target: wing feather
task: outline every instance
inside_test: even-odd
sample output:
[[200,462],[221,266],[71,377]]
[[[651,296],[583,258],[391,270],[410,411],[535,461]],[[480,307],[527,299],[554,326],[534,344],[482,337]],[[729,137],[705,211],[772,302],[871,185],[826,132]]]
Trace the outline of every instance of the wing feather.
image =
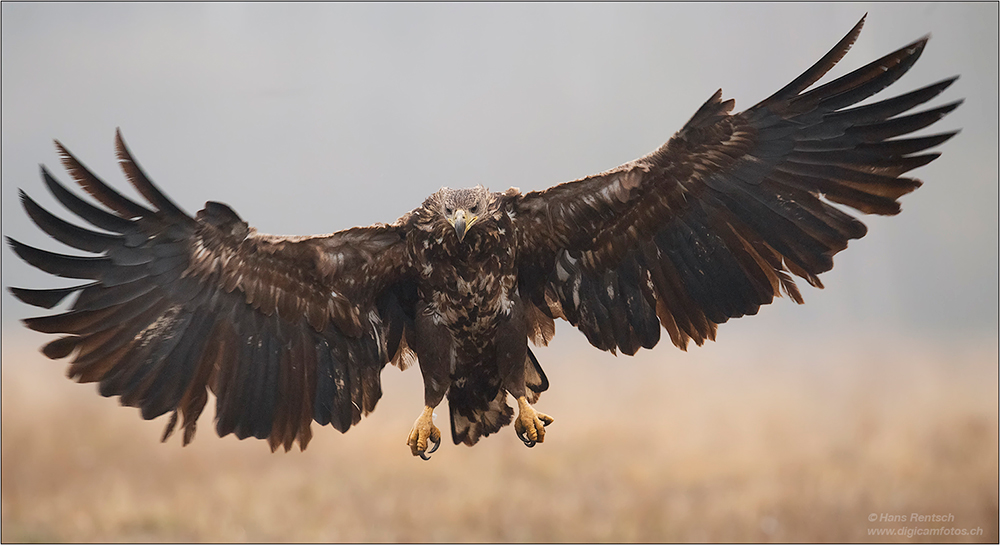
[[[53,308],[74,292],[78,295],[67,311],[24,320],[29,329],[65,335],[45,345],[42,352],[52,358],[72,357],[68,375],[82,382],[98,382],[102,396],[119,396],[123,405],[138,407],[143,418],[151,419],[171,412],[164,440],[181,424],[184,445],[191,441],[210,389],[217,396],[217,433],[267,439],[271,448],[308,445],[312,419],[345,431],[373,409],[381,393],[379,374],[383,366],[398,355],[413,312],[400,307],[400,298],[411,300],[405,251],[400,224],[355,228],[325,236],[281,237],[258,234],[226,205],[210,201],[194,218],[186,213],[152,183],[116,131],[117,156],[127,179],[152,207],[136,203],[98,178],[58,142],[57,152],[73,179],[105,209],[79,198],[42,167],[42,178],[58,202],[101,232],[75,225],[48,211],[22,191],[19,198],[29,218],[56,241],[97,256],[71,256],[32,247],[8,237],[9,246],[26,262],[54,276],[93,280],[80,286],[52,289],[10,288],[15,297],[35,306]],[[385,293],[392,293],[393,306],[384,305]]]
[[77,184],[98,201],[127,220],[138,217],[147,217],[153,215],[153,211],[127,198],[97,177],[57,140],[55,144],[62,163],[64,167]]
[[[830,82],[814,86],[847,52],[861,31],[863,18],[827,55],[782,89],[743,113],[731,114],[734,104],[717,91],[673,138],[649,155],[606,172],[525,195],[514,202],[515,224],[521,245],[519,266],[527,272],[521,282],[522,295],[553,317],[562,316],[579,328],[595,347],[632,354],[639,346],[650,347],[659,339],[648,330],[651,322],[665,329],[673,343],[684,350],[690,340],[698,344],[714,338],[717,324],[757,311],[783,292],[798,303],[803,301],[791,275],[822,288],[818,275],[832,268],[834,255],[868,232],[863,223],[830,203],[842,204],[865,213],[891,215],[900,212],[898,198],[920,187],[921,181],[901,175],[935,160],[940,153],[921,153],[953,137],[957,132],[896,139],[927,127],[958,107],[961,100],[914,114],[913,109],[937,97],[955,81],[953,77],[885,100],[856,105],[897,81],[914,65],[928,42],[925,37]],[[635,285],[644,286],[646,296],[640,297]]]
[[92,283],[73,287],[52,289],[40,289],[10,288],[11,293],[21,301],[33,306],[49,309],[57,305],[68,296],[73,293],[84,291],[89,287],[95,286],[98,284]]

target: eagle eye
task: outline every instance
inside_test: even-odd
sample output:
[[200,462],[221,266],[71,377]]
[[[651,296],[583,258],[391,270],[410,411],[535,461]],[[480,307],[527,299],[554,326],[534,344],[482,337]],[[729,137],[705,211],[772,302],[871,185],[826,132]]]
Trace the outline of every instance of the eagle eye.
[[475,205],[470,208],[470,212],[474,214],[478,213],[479,206],[477,205]]
[[450,216],[453,212],[453,209],[449,207],[446,207],[445,210],[446,214]]

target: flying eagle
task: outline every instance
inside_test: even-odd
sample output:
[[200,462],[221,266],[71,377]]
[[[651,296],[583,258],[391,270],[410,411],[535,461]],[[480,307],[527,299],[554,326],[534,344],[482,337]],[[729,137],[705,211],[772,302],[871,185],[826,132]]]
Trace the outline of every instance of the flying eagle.
[[[750,314],[782,294],[803,303],[792,274],[821,289],[819,274],[832,269],[835,254],[866,234],[866,226],[831,202],[869,214],[894,215],[900,211],[899,198],[922,184],[903,174],[940,156],[923,152],[948,140],[958,131],[897,139],[933,124],[962,102],[907,114],[948,88],[956,77],[862,107],[857,104],[893,83],[911,68],[925,47],[926,37],[831,82],[812,86],[846,54],[861,31],[863,18],[831,51],[795,80],[750,109],[733,115],[734,102],[717,91],[669,141],[648,155],[608,171],[540,191],[442,188],[394,223],[353,228],[326,235],[293,237],[259,234],[227,205],[210,201],[192,218],[154,185],[116,132],[117,156],[126,178],[149,203],[134,202],[103,182],[57,141],[56,146],[66,171],[102,208],[72,193],[42,167],[43,182],[61,204],[100,231],[71,224],[46,211],[22,191],[19,196],[28,215],[45,232],[67,245],[99,256],[75,257],[41,250],[8,238],[12,250],[26,262],[52,275],[91,281],[68,289],[10,289],[22,302],[48,309],[77,293],[68,312],[23,320],[31,330],[62,335],[41,348],[50,359],[74,356],[67,374],[80,382],[99,382],[99,393],[140,409],[145,420],[172,413],[162,439],[169,437],[182,417],[183,445],[192,439],[210,390],[216,396],[216,433],[267,439],[271,449],[308,446],[312,420],[345,432],[374,408],[381,395],[380,373],[388,362],[403,368],[416,360],[423,377],[425,406],[406,439],[412,453],[426,459],[442,442],[432,412],[447,395],[453,442],[471,445],[511,423],[527,447],[543,441],[551,418],[531,407],[549,384],[527,340],[540,347],[552,338],[556,317],[570,321],[598,349],[628,354],[657,345],[663,329],[677,348],[714,339],[718,323]],[[508,393],[517,401],[517,415],[507,403]]]

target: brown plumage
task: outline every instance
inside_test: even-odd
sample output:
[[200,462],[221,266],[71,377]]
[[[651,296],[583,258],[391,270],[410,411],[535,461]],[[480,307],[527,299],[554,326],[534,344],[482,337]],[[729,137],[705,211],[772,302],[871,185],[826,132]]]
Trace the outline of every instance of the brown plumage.
[[[568,319],[597,348],[629,354],[658,344],[661,326],[679,349],[714,338],[718,323],[756,312],[783,292],[801,304],[793,275],[822,288],[818,275],[833,267],[832,257],[866,232],[864,224],[829,203],[838,203],[868,214],[896,215],[900,197],[921,185],[903,174],[935,159],[939,153],[923,153],[956,134],[898,138],[928,126],[958,106],[961,101],[917,113],[907,112],[939,95],[955,78],[864,106],[855,105],[892,84],[914,64],[928,40],[922,39],[827,84],[812,87],[847,51],[860,32],[863,19],[835,48],[796,80],[748,110],[731,116],[734,103],[717,92],[674,137],[653,153],[606,172],[536,192],[441,189],[398,221],[307,238],[260,235],[226,205],[211,201],[192,218],[152,184],[116,133],[117,156],[128,180],[150,204],[133,202],[99,179],[57,142],[64,168],[101,207],[72,194],[43,167],[44,183],[63,206],[102,231],[81,228],[56,217],[21,192],[24,210],[41,229],[64,244],[98,256],[73,258],[7,240],[19,257],[47,273],[92,281],[73,288],[10,291],[27,304],[50,309],[74,292],[77,296],[67,312],[24,320],[29,329],[62,335],[41,349],[50,358],[72,357],[68,375],[82,382],[98,382],[100,393],[141,409],[144,419],[171,413],[164,440],[180,422],[187,445],[211,390],[217,398],[217,434],[267,439],[272,449],[308,445],[313,420],[344,432],[374,408],[380,396],[380,372],[389,361],[404,368],[416,358],[424,378],[426,407],[407,440],[413,454],[426,458],[441,436],[429,414],[447,395],[453,441],[470,444],[512,422],[527,445],[542,441],[550,418],[530,408],[549,384],[527,342],[542,346],[552,338],[554,318]],[[506,401],[509,393],[518,401],[518,418]]]

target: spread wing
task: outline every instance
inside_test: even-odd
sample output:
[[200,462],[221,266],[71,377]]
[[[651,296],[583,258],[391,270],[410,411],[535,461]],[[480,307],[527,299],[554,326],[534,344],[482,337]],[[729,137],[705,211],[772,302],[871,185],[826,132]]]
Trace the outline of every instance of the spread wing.
[[72,293],[79,294],[67,312],[24,320],[28,327],[42,332],[66,334],[42,348],[50,359],[74,355],[68,374],[82,382],[98,382],[102,396],[121,396],[121,404],[138,407],[146,420],[172,411],[164,440],[173,432],[179,414],[183,416],[184,444],[191,440],[210,387],[217,397],[217,434],[267,438],[273,450],[282,444],[287,451],[297,439],[303,450],[311,437],[311,420],[345,431],[373,408],[381,394],[379,374],[385,363],[406,349],[402,335],[409,319],[399,301],[408,297],[403,279],[406,267],[401,234],[396,226],[380,225],[313,237],[280,237],[257,234],[225,204],[209,202],[194,218],[185,213],[152,184],[116,134],[119,161],[130,181],[153,208],[132,201],[104,183],[57,143],[63,163],[76,182],[108,209],[96,207],[66,189],[42,167],[43,180],[58,202],[103,232],[64,222],[21,192],[21,200],[27,213],[41,229],[64,244],[100,257],[78,257],[51,253],[7,239],[14,251],[29,264],[56,276],[92,281],[71,288],[31,290],[11,287],[12,294],[29,304],[50,309]]
[[734,100],[721,101],[721,90],[699,109],[683,129],[652,154],[604,173],[527,194],[514,203],[515,223],[520,239],[521,290],[549,317],[563,317],[578,327],[597,348],[633,354],[640,346],[650,348],[658,342],[661,324],[677,347],[714,338],[716,326],[732,318],[755,313],[783,291],[799,304],[802,300],[789,272],[818,287],[823,287],[817,275],[833,267],[832,256],[866,233],[863,223],[829,203],[842,204],[866,213],[889,215],[899,213],[898,198],[920,186],[920,181],[901,175],[936,158],[939,153],[921,153],[956,134],[894,139],[930,125],[958,106],[961,101],[919,113],[902,114],[940,94],[956,77],[902,95],[863,106],[854,106],[894,82],[914,64],[925,46],[926,37],[829,83],[807,90],[844,56],[859,33],[864,19],[828,54],[798,78],[762,102],[741,113],[730,115]]

